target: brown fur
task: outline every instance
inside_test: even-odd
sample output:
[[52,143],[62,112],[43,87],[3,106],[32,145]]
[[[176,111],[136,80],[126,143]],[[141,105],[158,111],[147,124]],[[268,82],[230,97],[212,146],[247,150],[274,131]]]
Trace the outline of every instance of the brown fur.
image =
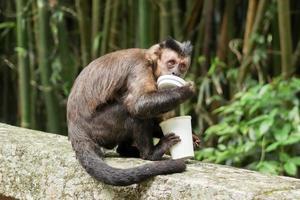
[[118,145],[117,150],[121,156],[132,156],[150,160],[160,160],[163,154],[173,145],[181,140],[173,134],[163,137],[157,145],[153,146],[152,140],[153,136],[162,135],[156,117],[163,113],[171,110],[188,98],[192,96],[194,92],[193,87],[189,85],[178,88],[161,90],[157,91],[155,71],[159,71],[162,66],[157,66],[155,51],[140,49],[128,49],[111,53],[103,56],[93,61],[85,68],[82,71],[75,81],[68,100],[67,107],[67,116],[69,136],[77,157],[81,164],[91,176],[102,182],[113,185],[128,185],[140,182],[154,175],[181,172],[186,168],[183,160],[171,160],[159,161],[139,167],[127,169],[118,169],[108,166],[103,160],[103,154],[100,147],[111,149]]

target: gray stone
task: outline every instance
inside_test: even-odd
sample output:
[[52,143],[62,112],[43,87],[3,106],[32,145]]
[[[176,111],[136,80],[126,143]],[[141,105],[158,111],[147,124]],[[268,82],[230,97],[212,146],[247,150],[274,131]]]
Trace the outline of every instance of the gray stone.
[[[92,178],[84,171],[75,158],[75,156],[67,137],[63,136],[6,125],[0,123],[0,193],[4,196],[10,196],[19,199],[92,199],[128,199],[132,200],[137,199],[209,199],[234,199],[238,200],[251,199],[266,199],[270,200],[285,199],[300,199],[300,180],[286,177],[265,175],[257,172],[225,166],[194,161],[189,161],[188,167],[186,172],[177,174],[157,176],[142,183],[124,187],[118,187],[106,185],[97,181]],[[147,162],[140,159],[126,159],[114,157],[110,157],[105,159],[110,165],[121,168],[131,167],[143,164]]]

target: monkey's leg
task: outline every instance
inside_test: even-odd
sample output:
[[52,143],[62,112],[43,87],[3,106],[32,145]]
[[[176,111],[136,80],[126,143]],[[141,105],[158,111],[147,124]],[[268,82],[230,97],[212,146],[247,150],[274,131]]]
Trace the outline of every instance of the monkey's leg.
[[138,158],[140,157],[140,153],[137,147],[133,146],[131,142],[123,142],[119,144],[117,150],[117,154],[118,152],[121,157],[134,157]]
[[172,133],[169,134],[162,137],[157,145],[153,146],[153,129],[155,129],[154,125],[153,127],[153,122],[150,118],[150,120],[145,120],[135,119],[133,124],[133,133],[134,143],[140,152],[140,157],[144,159],[151,160],[161,160],[165,152],[169,150],[170,146],[171,147],[180,141],[179,137]]

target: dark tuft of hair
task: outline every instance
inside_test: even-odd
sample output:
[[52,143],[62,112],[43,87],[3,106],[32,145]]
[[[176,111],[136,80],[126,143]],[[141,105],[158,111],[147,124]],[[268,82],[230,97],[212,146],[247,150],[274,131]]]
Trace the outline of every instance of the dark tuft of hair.
[[190,41],[188,41],[181,43],[177,41],[170,37],[169,36],[166,40],[161,43],[160,42],[160,47],[163,48],[168,48],[172,50],[173,50],[179,54],[183,56],[190,56],[192,52],[193,46],[192,46]]

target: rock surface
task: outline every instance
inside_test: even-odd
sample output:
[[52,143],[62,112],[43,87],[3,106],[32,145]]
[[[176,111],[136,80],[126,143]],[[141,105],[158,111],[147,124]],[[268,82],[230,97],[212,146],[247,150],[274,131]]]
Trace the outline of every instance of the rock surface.
[[[264,175],[256,172],[224,166],[193,161],[189,163],[186,172],[178,174],[157,176],[142,183],[124,187],[118,187],[106,185],[98,182],[93,179],[84,171],[76,160],[70,144],[66,137],[48,133],[15,127],[0,123],[0,194],[7,196],[28,200],[33,199],[128,199],[132,200],[137,199],[210,199],[208,200],[219,199],[221,200],[230,199],[242,200],[247,199],[266,199],[270,200],[285,199],[300,199],[300,180],[286,177]],[[115,157],[111,157],[106,159],[109,164],[120,168],[124,168],[139,165],[147,162],[139,159],[124,159]]]

